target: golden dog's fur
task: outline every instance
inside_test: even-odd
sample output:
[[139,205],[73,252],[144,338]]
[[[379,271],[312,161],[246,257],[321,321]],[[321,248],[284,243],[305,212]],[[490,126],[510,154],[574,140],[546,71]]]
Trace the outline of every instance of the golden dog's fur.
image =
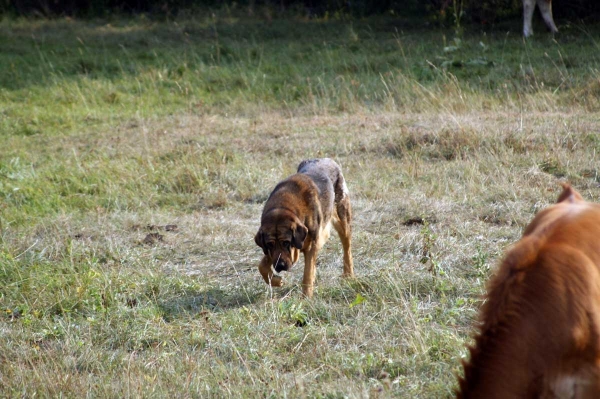
[[600,204],[587,203],[571,186],[565,185],[557,203],[540,212],[526,229],[522,238],[508,252],[488,286],[487,298],[480,311],[480,329],[470,353],[470,361],[464,364],[464,378],[460,380],[459,398],[600,398]]
[[297,173],[278,184],[270,195],[264,207],[261,219],[261,226],[255,237],[255,243],[263,249],[264,255],[258,266],[259,271],[266,283],[275,286],[282,286],[281,277],[272,272],[288,271],[299,260],[300,252],[304,254],[305,263],[302,290],[304,296],[312,297],[315,277],[316,258],[319,251],[329,237],[331,224],[337,231],[342,243],[344,254],[343,276],[353,276],[353,263],[351,251],[351,208],[347,188],[340,167],[333,160],[325,158],[304,161],[299,165]]

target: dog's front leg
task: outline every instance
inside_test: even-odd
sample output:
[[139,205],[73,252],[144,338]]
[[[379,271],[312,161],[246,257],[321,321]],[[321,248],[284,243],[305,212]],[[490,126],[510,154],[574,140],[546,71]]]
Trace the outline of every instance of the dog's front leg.
[[307,298],[311,298],[313,294],[314,285],[316,270],[316,259],[318,250],[317,250],[315,245],[311,245],[310,249],[304,252],[305,264],[303,279],[302,284],[302,290],[303,296]]
[[274,287],[281,287],[283,284],[281,277],[273,274],[272,265],[272,261],[269,257],[265,255],[261,260],[258,266],[259,271],[263,278],[266,283]]

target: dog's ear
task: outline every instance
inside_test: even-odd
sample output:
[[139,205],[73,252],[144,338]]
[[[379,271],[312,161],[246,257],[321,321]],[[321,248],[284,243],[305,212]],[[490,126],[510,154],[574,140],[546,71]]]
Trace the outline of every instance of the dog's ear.
[[292,231],[292,244],[295,248],[300,249],[302,249],[305,240],[308,232],[308,230],[306,226],[299,222],[297,222],[295,227]]
[[558,199],[557,202],[558,203],[565,201],[572,203],[576,202],[583,201],[582,197],[576,190],[572,188],[570,184],[566,183],[562,183],[563,190]]
[[263,249],[264,254],[267,255],[267,251],[266,246],[264,240],[264,234],[262,231],[262,229],[259,229],[254,238],[256,244]]

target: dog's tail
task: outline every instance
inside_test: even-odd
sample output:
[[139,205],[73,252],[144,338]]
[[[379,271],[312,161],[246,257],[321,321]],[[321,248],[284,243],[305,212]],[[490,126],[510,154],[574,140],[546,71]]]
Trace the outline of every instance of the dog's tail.
[[340,168],[338,167],[334,182],[335,204],[337,214],[339,219],[344,222],[344,227],[347,231],[349,235],[351,231],[352,212],[348,188],[343,175]]
[[344,178],[343,174],[341,173],[341,169],[338,169],[336,177],[334,181],[334,185],[335,201],[337,203],[341,202],[344,198],[349,196],[349,191]]

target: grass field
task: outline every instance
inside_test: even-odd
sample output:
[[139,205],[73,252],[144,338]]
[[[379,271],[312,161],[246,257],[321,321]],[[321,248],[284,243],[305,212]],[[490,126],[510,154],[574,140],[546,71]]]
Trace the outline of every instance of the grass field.
[[[560,180],[570,181],[587,200],[600,200],[600,57],[597,26],[560,25],[561,34],[554,39],[537,26],[535,38],[523,42],[517,22],[480,31],[473,27],[460,34],[401,19],[324,20],[241,18],[226,13],[158,22],[146,18],[103,20],[1,20],[0,27],[0,390],[3,397],[257,397],[356,398],[371,397],[450,398],[487,279],[504,250],[516,240],[535,213],[558,198]],[[286,288],[269,290],[255,269],[262,252],[253,242],[264,201],[277,181],[293,173],[302,158],[330,156],[342,165],[353,203],[355,280],[341,281],[341,244],[334,234],[319,257],[315,298],[300,299],[301,265],[286,276]]]

